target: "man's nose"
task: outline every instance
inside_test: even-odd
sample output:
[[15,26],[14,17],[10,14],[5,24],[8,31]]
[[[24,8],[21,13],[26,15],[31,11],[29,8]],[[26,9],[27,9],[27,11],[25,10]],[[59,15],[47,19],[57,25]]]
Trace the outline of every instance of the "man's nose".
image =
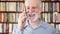
[[31,9],[30,8],[29,13],[33,13],[33,9]]

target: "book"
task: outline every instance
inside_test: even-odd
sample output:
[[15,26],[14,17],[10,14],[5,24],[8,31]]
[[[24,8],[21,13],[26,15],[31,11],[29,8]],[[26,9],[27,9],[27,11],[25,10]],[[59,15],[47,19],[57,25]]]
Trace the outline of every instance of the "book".
[[53,13],[53,22],[55,22],[55,13]]
[[2,22],[2,13],[0,13],[0,22]]
[[44,13],[45,11],[45,2],[44,4]]
[[59,12],[57,19],[58,17],[58,22],[60,22],[60,14]]
[[55,11],[57,11],[58,13],[59,9],[59,3],[57,1],[55,4]]
[[50,13],[50,22],[53,22],[53,13]]
[[8,13],[7,17],[7,21],[10,22],[15,22],[15,16],[16,18],[15,13]]
[[3,24],[3,29],[4,27],[3,31],[4,29],[4,33],[6,33],[6,24],[7,23]]
[[7,13],[3,13],[3,22],[7,22]]
[[48,11],[48,2],[46,2],[45,5],[45,11],[49,12]]
[[[59,4],[59,10],[60,8],[60,2]],[[60,10],[59,11],[60,13]]]
[[2,27],[2,23],[0,23],[0,33],[2,33],[2,29],[4,29]]
[[9,24],[8,23],[4,23],[4,30],[3,28],[4,32],[5,33],[9,33]]
[[9,11],[9,2],[6,2],[6,7],[5,5],[6,9],[5,7],[6,11]]
[[9,34],[12,34],[12,24],[9,24]]
[[7,2],[6,5],[7,8],[5,9],[8,11],[16,11],[16,2]]
[[19,13],[20,11],[24,11],[24,3],[18,3],[18,9]]
[[48,3],[48,11],[52,12],[53,10],[53,3],[49,2],[51,3]]
[[16,13],[13,13],[13,22],[17,22],[15,21],[17,16],[16,17]]
[[55,12],[55,22],[58,22],[58,12]]
[[56,27],[56,32],[59,33],[60,33],[60,24],[57,24]]
[[42,2],[42,12],[44,12],[44,8],[45,6],[44,2]]
[[48,20],[47,18],[48,22],[50,22],[51,18],[50,20],[50,13],[48,13]]
[[45,21],[45,13],[42,13],[42,20]]
[[9,34],[12,34],[12,32],[9,32]]
[[58,12],[54,12],[53,15],[53,22],[58,22]]
[[6,23],[6,31],[5,29],[6,33],[9,33],[9,25],[10,24]]
[[4,14],[3,12],[1,18],[2,16],[2,22],[4,22],[3,17],[4,19]]
[[48,16],[46,12],[45,15],[45,22],[48,22]]
[[16,15],[15,20],[16,23],[19,17],[19,14],[18,13],[14,13],[16,14],[15,17]]
[[5,8],[5,2],[0,2],[0,11],[5,11],[6,6]]
[[53,10],[55,13],[55,3],[53,3]]

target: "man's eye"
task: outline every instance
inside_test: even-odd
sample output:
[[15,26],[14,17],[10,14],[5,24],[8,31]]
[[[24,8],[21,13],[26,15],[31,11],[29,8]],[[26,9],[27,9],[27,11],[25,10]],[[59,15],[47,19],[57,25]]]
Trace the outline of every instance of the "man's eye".
[[29,8],[30,7],[26,8],[29,9]]

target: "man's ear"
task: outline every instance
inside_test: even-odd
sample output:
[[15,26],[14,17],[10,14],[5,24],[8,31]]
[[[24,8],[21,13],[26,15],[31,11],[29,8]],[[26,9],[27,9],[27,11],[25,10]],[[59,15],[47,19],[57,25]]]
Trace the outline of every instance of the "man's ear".
[[40,6],[39,11],[42,12],[42,6]]

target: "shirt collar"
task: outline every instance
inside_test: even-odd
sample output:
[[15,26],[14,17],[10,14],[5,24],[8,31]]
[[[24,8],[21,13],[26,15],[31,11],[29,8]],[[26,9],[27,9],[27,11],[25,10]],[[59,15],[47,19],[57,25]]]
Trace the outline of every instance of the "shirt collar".
[[[40,27],[44,28],[44,29],[48,27],[47,23],[41,20],[39,24],[35,29],[40,28]],[[28,22],[26,22],[25,28],[28,26],[30,26]]]
[[48,24],[45,22],[41,20],[39,25],[38,28],[41,27],[45,29],[48,27]]

